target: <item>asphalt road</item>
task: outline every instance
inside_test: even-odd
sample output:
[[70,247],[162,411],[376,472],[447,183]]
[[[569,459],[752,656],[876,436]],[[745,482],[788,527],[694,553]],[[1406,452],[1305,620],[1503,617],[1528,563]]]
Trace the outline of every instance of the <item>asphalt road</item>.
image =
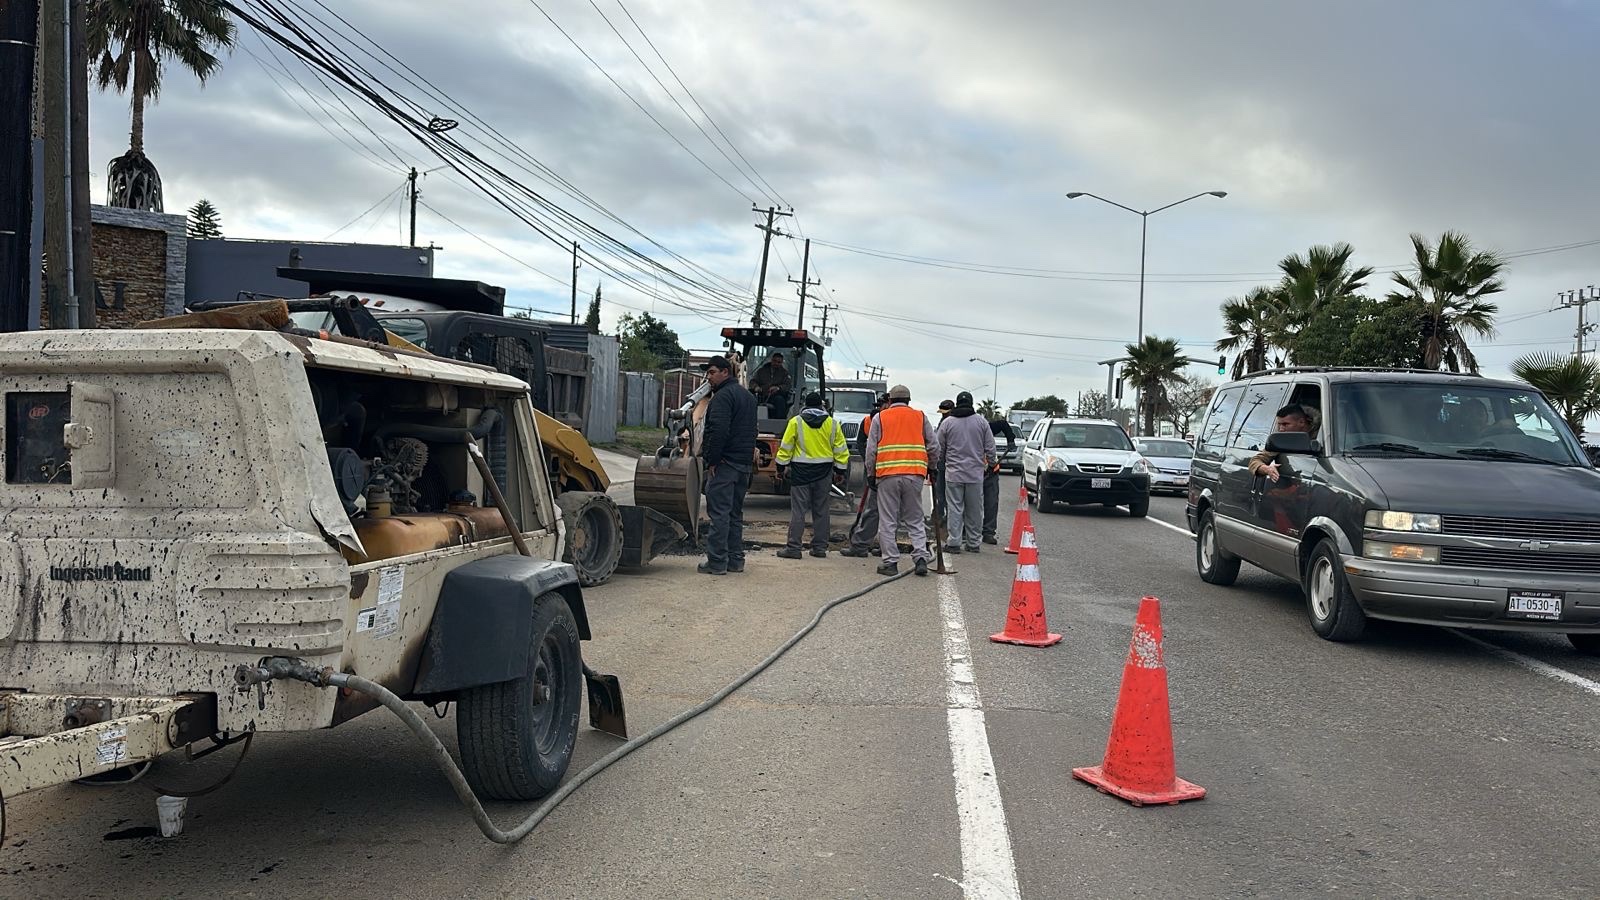
[[[1193,543],[1181,530],[1182,501],[1158,498],[1148,522],[1099,508],[1036,516],[1051,628],[1067,638],[1046,650],[994,644],[984,638],[1002,625],[1016,558],[993,552],[955,557],[956,576],[902,579],[835,610],[808,641],[720,708],[630,757],[580,791],[521,846],[501,849],[482,839],[411,738],[381,710],[326,733],[263,736],[232,784],[192,803],[186,834],[170,841],[139,834],[156,820],[152,794],[139,788],[62,787],[9,802],[7,847],[0,849],[0,897],[154,897],[282,896],[407,897],[975,897],[1268,896],[1600,896],[1595,801],[1600,663],[1576,655],[1563,641],[1377,624],[1365,643],[1335,646],[1312,635],[1295,587],[1247,567],[1233,588],[1206,586],[1193,574]],[[597,635],[586,656],[624,679],[635,734],[707,696],[804,623],[820,603],[876,580],[868,560],[784,561],[762,551],[743,576],[696,577],[691,558],[668,559],[589,593]],[[1161,597],[1179,774],[1208,788],[1208,798],[1176,807],[1132,808],[1070,778],[1070,768],[1100,761],[1139,597]],[[163,763],[149,778],[197,784],[230,762],[212,758],[199,773]],[[612,739],[585,729],[574,766],[584,766],[616,745]],[[502,822],[527,813],[533,805],[496,804]],[[434,724],[453,747],[453,721]]]

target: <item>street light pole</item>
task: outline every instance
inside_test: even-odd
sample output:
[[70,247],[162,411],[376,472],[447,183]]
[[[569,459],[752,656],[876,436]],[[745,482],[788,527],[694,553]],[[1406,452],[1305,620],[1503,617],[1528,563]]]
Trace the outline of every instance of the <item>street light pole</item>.
[[[1144,321],[1147,236],[1148,217],[1152,215],[1204,196],[1225,198],[1228,192],[1217,190],[1199,193],[1151,210],[1139,210],[1089,192],[1076,191],[1065,194],[1069,200],[1087,196],[1137,215],[1141,216],[1141,247],[1138,298],[1138,335],[1134,346],[1142,347],[1145,338]],[[1135,384],[1135,431],[1140,431],[1142,392],[1140,387]]]
[[998,368],[1015,363],[1021,363],[1025,361],[1019,358],[1000,363],[995,363],[979,358],[970,358],[969,362],[976,362],[989,365],[994,369],[992,384],[993,390],[991,398],[991,403],[998,407],[997,399],[998,389]]

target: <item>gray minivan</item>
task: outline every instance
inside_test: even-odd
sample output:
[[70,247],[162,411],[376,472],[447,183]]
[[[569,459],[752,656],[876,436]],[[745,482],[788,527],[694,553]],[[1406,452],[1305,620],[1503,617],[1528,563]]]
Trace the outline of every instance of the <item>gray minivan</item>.
[[[1196,441],[1187,508],[1200,578],[1216,585],[1232,584],[1243,561],[1302,584],[1313,630],[1335,641],[1358,639],[1369,618],[1484,628],[1565,633],[1578,651],[1600,655],[1600,478],[1576,438],[1541,393],[1525,384],[1437,372],[1293,368],[1260,372],[1217,389]],[[1278,410],[1293,404],[1308,412],[1313,432],[1274,432]],[[1249,472],[1251,459],[1264,450],[1276,454],[1278,480]]]

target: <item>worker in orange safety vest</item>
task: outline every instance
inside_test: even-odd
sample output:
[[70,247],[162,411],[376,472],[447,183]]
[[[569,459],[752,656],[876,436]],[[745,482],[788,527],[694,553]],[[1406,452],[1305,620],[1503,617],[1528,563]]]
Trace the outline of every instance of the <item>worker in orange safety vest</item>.
[[888,404],[872,421],[865,454],[865,463],[869,485],[878,495],[879,537],[882,560],[876,571],[883,576],[897,574],[900,553],[897,541],[898,530],[903,527],[910,538],[915,573],[920,576],[927,575],[930,557],[920,495],[931,465],[937,466],[939,447],[936,433],[922,412],[909,407],[910,391],[905,385],[895,385],[888,393]]

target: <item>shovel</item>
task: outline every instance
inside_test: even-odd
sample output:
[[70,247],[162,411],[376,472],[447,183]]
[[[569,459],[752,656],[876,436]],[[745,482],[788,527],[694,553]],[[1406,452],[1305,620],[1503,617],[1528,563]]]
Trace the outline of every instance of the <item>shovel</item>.
[[[587,684],[591,727],[625,739],[627,735],[624,704],[619,680],[616,676],[598,673],[583,662],[582,669]],[[468,452],[475,464],[490,497],[510,529],[512,540],[520,554],[532,558],[533,554],[525,541],[519,524],[513,515],[486,460],[476,442],[469,439],[466,444]]]
[[584,663],[582,669],[587,685],[587,689],[591,727],[624,739],[628,737],[624,702],[619,679],[614,675],[598,673]]

